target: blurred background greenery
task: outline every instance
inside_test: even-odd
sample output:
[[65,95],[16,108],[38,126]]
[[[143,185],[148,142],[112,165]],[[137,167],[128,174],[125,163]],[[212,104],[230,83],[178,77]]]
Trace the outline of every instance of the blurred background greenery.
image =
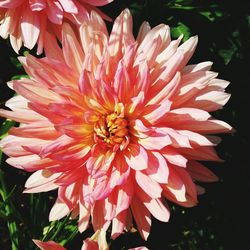
[[[226,161],[222,163],[210,163],[206,164],[220,177],[220,182],[204,185],[208,193],[199,197],[199,205],[193,208],[185,209],[170,203],[172,214],[170,223],[164,223],[154,220],[148,241],[144,243],[136,232],[120,236],[116,241],[111,242],[111,249],[126,249],[141,245],[147,246],[150,250],[171,249],[217,250],[230,249],[250,249],[249,227],[250,223],[250,162],[249,158],[250,150],[250,121],[249,117],[250,99],[249,89],[250,81],[250,1],[206,0],[117,0],[102,9],[114,19],[124,8],[129,8],[132,12],[134,19],[134,30],[135,36],[141,23],[146,20],[153,26],[163,23],[168,24],[171,28],[172,37],[175,38],[184,33],[184,41],[193,35],[199,35],[199,45],[191,62],[214,61],[213,71],[219,72],[219,78],[225,79],[232,82],[226,91],[233,95],[224,109],[214,113],[213,115],[231,124],[237,131],[232,135],[223,135],[223,141],[217,148],[218,153]],[[0,172],[0,230],[1,234],[0,249],[6,250],[11,249],[25,250],[36,249],[30,239],[37,238],[47,240],[52,239],[64,244],[71,250],[79,249],[83,239],[92,234],[91,229],[82,235],[77,234],[76,221],[71,221],[67,218],[55,223],[49,223],[47,219],[49,210],[54,201],[55,193],[28,195],[21,193],[28,174],[9,167],[4,162],[5,158],[1,155],[2,161]],[[4,102],[14,94],[4,84],[13,77],[17,78],[25,72],[16,60],[17,55],[11,50],[8,41],[0,39],[0,103],[2,107]],[[1,120],[1,137],[13,123]]]

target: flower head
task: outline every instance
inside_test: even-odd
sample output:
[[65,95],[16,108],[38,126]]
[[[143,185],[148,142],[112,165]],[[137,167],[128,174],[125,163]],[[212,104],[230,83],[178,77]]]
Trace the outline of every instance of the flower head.
[[60,219],[71,212],[73,216],[79,216],[79,230],[84,231],[87,227],[91,216],[92,223],[95,231],[107,229],[112,222],[112,239],[132,227],[133,218],[142,237],[147,240],[150,229],[152,216],[162,221],[168,221],[170,213],[166,203],[166,199],[186,207],[197,204],[197,195],[204,191],[195,181],[213,182],[217,180],[216,176],[201,163],[201,161],[221,161],[213,147],[221,140],[213,134],[231,131],[231,127],[223,121],[212,118],[209,112],[220,108],[229,100],[229,95],[224,92],[228,82],[216,78],[217,74],[209,70],[212,62],[205,62],[193,65],[187,65],[196,47],[198,37],[192,37],[180,46],[181,38],[171,41],[169,27],[162,24],[151,29],[148,23],[142,23],[137,40],[132,33],[132,19],[129,11],[125,9],[116,20],[109,37],[104,23],[98,14],[92,12],[89,22],[81,25],[79,41],[70,26],[64,23],[62,31],[62,49],[55,44],[46,51],[46,58],[37,59],[30,55],[19,58],[30,78],[10,82],[9,86],[19,94],[5,103],[10,110],[0,110],[0,115],[13,119],[21,123],[20,127],[13,127],[1,143],[2,150],[10,157],[7,162],[11,165],[34,173],[27,179],[25,192],[43,192],[58,188],[58,198],[50,213],[50,220]]
[[[38,44],[37,53],[42,53],[43,48],[48,40],[47,35],[47,31],[55,36],[60,39],[61,29],[63,21],[65,20],[69,21],[78,26],[83,23],[84,20],[88,19],[90,10],[94,10],[99,11],[94,7],[105,5],[113,1],[114,0],[35,0],[2,0],[0,3],[0,36],[3,38],[10,36],[10,41],[13,48],[17,53],[21,47],[23,42],[27,48],[32,49],[36,43]],[[101,13],[104,18],[108,19],[108,17]]]

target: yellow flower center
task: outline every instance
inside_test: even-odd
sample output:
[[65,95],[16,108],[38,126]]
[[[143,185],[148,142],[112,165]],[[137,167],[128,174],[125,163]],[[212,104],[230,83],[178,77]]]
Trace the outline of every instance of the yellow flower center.
[[122,116],[118,114],[116,112],[106,116],[102,116],[98,121],[97,120],[94,126],[95,136],[95,141],[105,146],[111,147],[115,150],[117,150],[121,145],[121,150],[127,145],[128,137],[128,123],[126,119]]

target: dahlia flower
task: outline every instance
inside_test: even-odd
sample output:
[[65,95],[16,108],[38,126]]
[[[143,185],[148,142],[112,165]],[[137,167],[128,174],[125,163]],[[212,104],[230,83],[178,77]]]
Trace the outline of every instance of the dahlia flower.
[[62,30],[62,49],[55,44],[46,50],[46,57],[41,59],[28,55],[19,59],[31,79],[12,80],[8,85],[20,94],[7,101],[6,105],[10,110],[0,110],[0,115],[19,122],[21,127],[13,127],[1,143],[2,151],[9,156],[7,163],[13,166],[33,173],[26,182],[26,193],[44,192],[58,188],[58,197],[50,213],[49,220],[57,220],[71,213],[72,217],[78,217],[79,232],[83,232],[91,220],[95,231],[107,229],[112,223],[112,239],[116,238],[125,230],[130,230],[134,221],[143,239],[147,239],[150,231],[152,216],[161,221],[168,222],[170,214],[166,199],[182,206],[190,207],[197,204],[197,195],[205,191],[197,182],[212,182],[217,180],[216,176],[203,165],[202,161],[221,161],[213,147],[221,141],[213,134],[230,132],[232,128],[226,123],[213,117],[208,113],[222,107],[230,97],[224,91],[229,82],[216,78],[218,74],[211,71],[211,62],[187,65],[195,50],[198,38],[194,36],[179,46],[181,38],[171,41],[169,27],[162,24],[151,29],[147,22],[143,23],[135,40],[132,31],[132,18],[129,10],[124,10],[115,21],[109,36],[105,24],[98,14],[92,12],[89,20],[80,27],[80,35],[76,36],[69,24],[64,24]]
[[[13,48],[17,54],[23,43],[28,49],[32,49],[37,42],[38,46],[37,50],[38,54],[42,53],[44,45],[46,47],[46,41],[50,42],[47,36],[47,31],[55,36],[60,39],[61,30],[62,24],[65,19],[73,23],[78,26],[83,23],[83,21],[87,19],[89,15],[89,11],[92,10],[98,11],[95,6],[99,6],[106,5],[114,0],[34,0],[0,0],[0,36],[5,39],[10,35],[10,41]],[[102,13],[103,18],[110,19],[103,14]]]

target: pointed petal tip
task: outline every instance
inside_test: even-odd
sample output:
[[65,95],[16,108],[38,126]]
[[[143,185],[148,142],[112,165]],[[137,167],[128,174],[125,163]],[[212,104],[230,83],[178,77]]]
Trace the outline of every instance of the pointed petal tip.
[[195,44],[199,43],[198,42],[198,35],[193,35],[195,36],[191,36],[187,41],[192,42]]
[[127,15],[131,15],[131,13],[129,9],[127,8],[126,8],[121,12],[125,15],[126,14]]

